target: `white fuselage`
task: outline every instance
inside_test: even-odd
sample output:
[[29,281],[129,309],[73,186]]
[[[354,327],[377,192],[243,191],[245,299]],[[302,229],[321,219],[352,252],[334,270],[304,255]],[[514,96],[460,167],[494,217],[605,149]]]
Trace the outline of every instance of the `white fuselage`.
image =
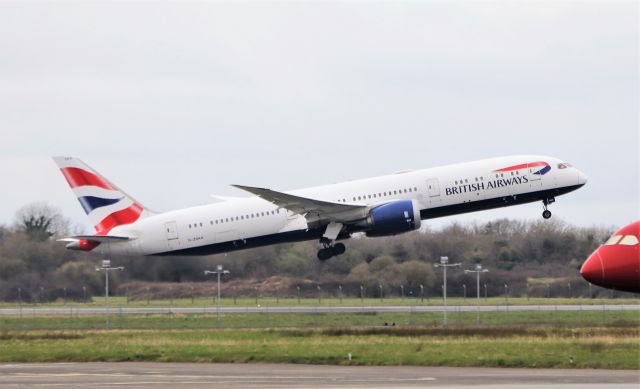
[[[489,159],[440,167],[403,172],[382,176],[296,190],[287,193],[317,200],[355,205],[373,206],[395,200],[410,199],[418,203],[421,219],[426,219],[541,200],[563,194],[583,186],[587,178],[579,170],[555,158],[543,156],[523,155]],[[259,197],[254,196],[172,211],[143,218],[132,224],[115,227],[109,234],[135,237],[129,241],[102,244],[99,248],[113,254],[142,255],[154,255],[209,254],[288,241],[316,239],[322,235],[323,230],[315,231],[308,224],[304,215],[296,214],[279,207]],[[541,174],[535,174],[539,167],[529,168],[526,164],[532,161],[545,161],[551,169]],[[524,163],[524,168],[501,172],[495,171],[511,166],[517,166]]]

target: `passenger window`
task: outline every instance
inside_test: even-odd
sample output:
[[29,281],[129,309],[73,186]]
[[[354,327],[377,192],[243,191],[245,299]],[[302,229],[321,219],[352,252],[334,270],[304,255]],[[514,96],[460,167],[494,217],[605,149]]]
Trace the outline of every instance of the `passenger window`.
[[414,191],[418,192],[417,191],[417,187],[414,187]]
[[203,225],[203,223],[201,222],[199,224],[201,228]]
[[190,225],[189,223],[188,228],[191,228],[191,224]]
[[619,244],[621,245],[625,245],[630,246],[637,245],[639,242],[637,237],[633,235],[626,235],[620,240]]
[[604,245],[614,245],[623,237],[620,235],[614,235],[607,240]]

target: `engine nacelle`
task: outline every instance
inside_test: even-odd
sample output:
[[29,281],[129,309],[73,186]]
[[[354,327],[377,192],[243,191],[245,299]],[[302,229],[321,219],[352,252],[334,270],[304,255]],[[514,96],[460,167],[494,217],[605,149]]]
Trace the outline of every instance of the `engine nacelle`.
[[371,237],[378,236],[389,236],[411,231],[420,228],[421,224],[420,214],[420,210],[416,203],[412,200],[397,200],[377,206],[370,211],[366,219],[366,227],[367,225],[366,235]]

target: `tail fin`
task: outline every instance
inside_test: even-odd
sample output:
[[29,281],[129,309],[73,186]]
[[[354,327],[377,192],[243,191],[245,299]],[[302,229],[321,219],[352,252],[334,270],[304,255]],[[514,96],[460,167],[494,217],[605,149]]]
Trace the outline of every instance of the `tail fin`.
[[55,161],[95,228],[98,235],[106,235],[113,227],[133,223],[139,219],[153,214],[138,202],[79,159],[71,157],[52,157]]

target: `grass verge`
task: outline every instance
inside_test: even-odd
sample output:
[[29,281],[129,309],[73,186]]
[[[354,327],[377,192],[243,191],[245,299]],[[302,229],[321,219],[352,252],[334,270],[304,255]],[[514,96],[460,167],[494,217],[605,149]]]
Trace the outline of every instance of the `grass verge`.
[[[259,313],[243,314],[239,313],[221,314],[219,322],[214,312],[188,314],[111,314],[109,319],[110,329],[187,329],[218,328],[271,328],[294,327],[363,327],[393,325],[402,326],[435,326],[443,323],[443,313],[437,312],[413,313]],[[481,312],[479,316],[481,325],[503,326],[526,325],[599,326],[625,324],[640,326],[640,311],[505,311]],[[0,330],[76,329],[105,329],[105,317],[101,315],[71,315],[40,315],[6,316],[0,317]],[[476,324],[477,317],[475,312],[448,312],[448,323],[452,325],[465,326],[472,326]]]
[[0,362],[162,361],[171,362],[257,362],[356,365],[404,365],[514,367],[640,369],[640,335],[637,325],[615,327],[493,327],[373,327],[369,328],[285,329],[151,330],[127,330],[105,331],[83,330],[49,331],[7,331],[0,333]]

